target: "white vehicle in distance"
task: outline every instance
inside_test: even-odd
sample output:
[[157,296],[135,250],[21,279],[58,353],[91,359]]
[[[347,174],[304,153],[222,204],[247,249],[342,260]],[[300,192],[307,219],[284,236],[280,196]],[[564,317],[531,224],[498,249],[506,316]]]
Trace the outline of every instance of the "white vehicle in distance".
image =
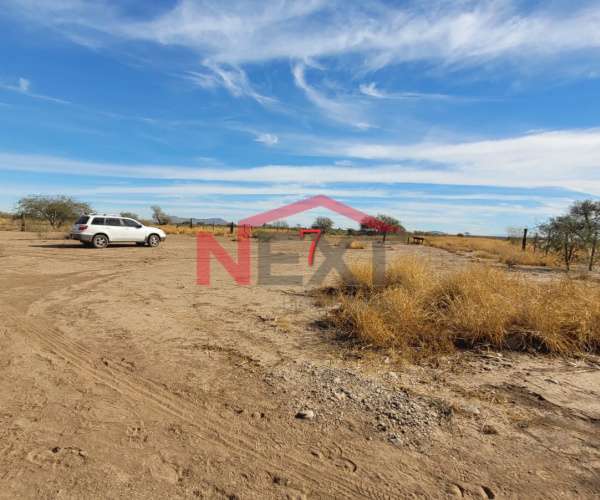
[[92,214],[83,214],[75,223],[72,227],[70,234],[71,239],[80,241],[87,246],[92,246],[96,248],[104,248],[113,243],[133,242],[140,246],[147,245],[151,247],[157,247],[160,242],[166,241],[166,234],[160,228],[148,227],[135,220],[117,215],[109,214]]

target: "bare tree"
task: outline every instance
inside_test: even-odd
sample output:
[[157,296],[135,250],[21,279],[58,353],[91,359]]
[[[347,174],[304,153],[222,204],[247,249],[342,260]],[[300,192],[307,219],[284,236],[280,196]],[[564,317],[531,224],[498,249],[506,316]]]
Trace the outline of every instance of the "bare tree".
[[158,224],[159,225],[165,225],[170,224],[171,220],[171,217],[164,212],[159,206],[155,205],[154,204],[151,208],[151,209],[153,213],[153,218]]
[[508,239],[511,243],[516,244],[522,239],[524,233],[524,229],[523,227],[513,226],[508,226],[505,230],[507,234],[508,238]]
[[279,229],[285,229],[289,228],[289,224],[284,220],[275,220],[271,225],[279,231]]

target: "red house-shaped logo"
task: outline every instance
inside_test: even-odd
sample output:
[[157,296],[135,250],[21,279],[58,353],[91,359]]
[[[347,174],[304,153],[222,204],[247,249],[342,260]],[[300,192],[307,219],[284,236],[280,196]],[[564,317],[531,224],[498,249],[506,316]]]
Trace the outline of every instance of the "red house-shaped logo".
[[238,222],[238,262],[236,263],[211,233],[201,232],[197,233],[197,284],[203,286],[210,286],[210,256],[212,253],[239,285],[250,285],[251,277],[251,249],[250,240],[252,228],[294,215],[318,207],[323,207],[363,225],[375,230],[385,232],[397,232],[402,230],[324,195],[318,195],[243,219]]

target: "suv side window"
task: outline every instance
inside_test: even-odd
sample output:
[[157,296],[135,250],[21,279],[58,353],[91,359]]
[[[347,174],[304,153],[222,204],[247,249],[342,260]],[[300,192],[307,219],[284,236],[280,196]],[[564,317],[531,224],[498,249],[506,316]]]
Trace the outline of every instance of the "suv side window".
[[105,218],[103,217],[95,217],[91,223],[93,225],[104,225],[105,223]]
[[121,226],[121,219],[115,218],[106,218],[105,223],[105,225],[110,226]]
[[141,225],[137,222],[133,220],[129,219],[122,219],[123,225],[126,227],[131,227],[136,228]]

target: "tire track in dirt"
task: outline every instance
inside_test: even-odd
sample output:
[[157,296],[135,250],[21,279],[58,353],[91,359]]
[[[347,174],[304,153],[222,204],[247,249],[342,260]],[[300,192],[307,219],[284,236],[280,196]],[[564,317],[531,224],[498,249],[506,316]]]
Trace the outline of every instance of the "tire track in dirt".
[[202,437],[244,458],[257,460],[270,470],[283,474],[299,484],[306,483],[312,487],[314,493],[323,495],[323,491],[336,492],[324,494],[331,496],[342,495],[346,498],[394,498],[392,491],[401,491],[401,484],[392,489],[392,484],[367,485],[363,478],[353,478],[349,473],[343,477],[335,477],[334,472],[319,468],[297,456],[293,456],[270,447],[268,454],[257,448],[256,443],[264,442],[264,437],[251,427],[244,428],[244,436],[232,433],[229,428],[206,414],[206,410],[171,393],[154,382],[127,371],[127,368],[111,361],[106,368],[99,368],[95,366],[101,358],[92,352],[36,319],[27,316],[0,300],[0,309],[6,327],[11,323],[32,340],[55,354],[74,367],[80,374],[91,377],[104,384],[131,400],[183,421],[202,431]]

